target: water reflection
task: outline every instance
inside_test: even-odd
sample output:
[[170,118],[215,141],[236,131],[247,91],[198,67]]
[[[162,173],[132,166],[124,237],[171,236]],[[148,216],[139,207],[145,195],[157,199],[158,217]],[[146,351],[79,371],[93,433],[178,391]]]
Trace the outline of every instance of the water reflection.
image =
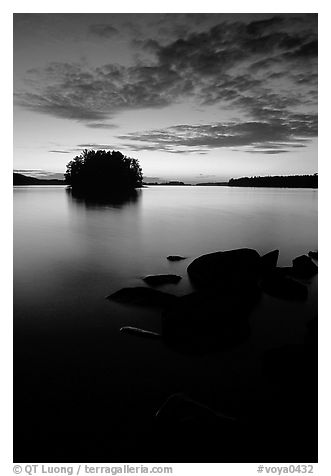
[[66,190],[68,199],[77,204],[84,205],[85,207],[93,209],[105,206],[113,208],[121,208],[129,204],[133,204],[137,203],[141,196],[141,190],[134,190],[126,192],[118,193],[120,192],[112,193],[106,195],[102,193],[98,194],[88,194],[77,191],[73,191],[69,186]]

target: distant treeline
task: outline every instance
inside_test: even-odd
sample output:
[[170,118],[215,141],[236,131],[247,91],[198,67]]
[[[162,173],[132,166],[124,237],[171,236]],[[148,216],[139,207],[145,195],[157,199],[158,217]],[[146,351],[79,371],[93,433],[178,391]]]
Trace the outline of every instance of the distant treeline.
[[145,186],[152,185],[158,185],[162,186],[166,185],[175,186],[189,186],[192,184],[182,182],[180,181],[171,181],[167,182],[143,182],[143,185],[147,185]]
[[231,178],[228,183],[229,186],[246,187],[267,187],[290,188],[318,188],[318,173],[313,175],[304,175],[282,176],[264,176],[244,177],[235,179]]
[[228,182],[203,182],[201,183],[197,183],[196,186],[228,186]]
[[52,179],[39,179],[32,177],[26,176],[22,174],[17,173],[13,173],[13,184],[14,186],[21,185],[65,185],[65,181],[64,180]]

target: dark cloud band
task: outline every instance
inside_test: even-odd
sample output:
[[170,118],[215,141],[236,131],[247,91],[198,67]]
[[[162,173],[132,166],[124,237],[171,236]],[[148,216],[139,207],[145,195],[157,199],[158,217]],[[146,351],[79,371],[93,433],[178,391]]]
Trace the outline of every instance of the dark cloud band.
[[169,152],[179,152],[182,147],[182,151],[208,149],[243,147],[249,147],[248,152],[261,152],[273,154],[285,152],[293,148],[304,147],[311,138],[317,135],[317,116],[305,114],[289,114],[286,119],[269,122],[258,121],[219,123],[203,125],[180,125],[173,127],[148,131],[144,133],[134,133],[118,136],[119,139],[132,141],[131,148],[138,150],[161,150]]

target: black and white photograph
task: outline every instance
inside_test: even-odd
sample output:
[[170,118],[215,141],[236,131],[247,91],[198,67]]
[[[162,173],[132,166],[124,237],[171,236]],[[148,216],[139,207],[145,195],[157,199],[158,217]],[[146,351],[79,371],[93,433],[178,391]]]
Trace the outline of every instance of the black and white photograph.
[[101,13],[13,13],[13,462],[27,472],[22,463],[55,464],[151,464],[165,474],[176,463],[256,463],[255,473],[265,474],[279,464],[308,474],[318,459],[318,16],[312,3],[310,13],[216,13],[151,13],[145,12]]

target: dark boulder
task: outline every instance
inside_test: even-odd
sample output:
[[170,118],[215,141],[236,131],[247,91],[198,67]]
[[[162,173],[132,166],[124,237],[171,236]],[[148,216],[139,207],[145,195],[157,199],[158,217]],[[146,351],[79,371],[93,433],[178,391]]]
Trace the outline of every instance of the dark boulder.
[[239,289],[248,286],[257,281],[260,271],[260,256],[256,250],[244,248],[227,251],[221,251],[203,255],[197,258],[188,266],[187,271],[191,280],[195,285],[203,287],[216,287],[220,286],[226,289],[230,289],[234,288]]
[[291,267],[276,267],[273,271],[273,272],[278,273],[279,276],[289,277],[293,276],[293,268]]
[[207,352],[227,350],[240,344],[249,336],[250,328],[247,316],[257,302],[260,295],[257,286],[255,292],[228,294],[223,295],[216,291],[196,292],[180,297],[164,310],[162,314],[162,333],[164,342],[169,346],[183,353],[202,354]]
[[309,251],[308,253],[309,257],[313,259],[318,260],[318,251]]
[[137,305],[150,306],[164,307],[174,302],[177,298],[177,297],[167,293],[149,288],[145,287],[133,287],[131,288],[124,288],[108,296],[107,295],[107,299],[113,300],[121,303]]
[[270,349],[263,353],[261,362],[262,366],[262,371],[266,380],[266,381],[273,382],[277,381],[290,386],[297,382],[302,378],[302,371],[304,371],[302,348],[298,346],[290,345],[283,345],[281,347]]
[[236,421],[235,419],[222,413],[217,412],[206,405],[194,400],[183,394],[173,394],[162,404],[156,413],[155,417],[159,423],[163,423],[166,425],[172,425],[177,423],[193,421],[204,421],[213,423],[219,419],[221,419],[228,423]]
[[274,250],[262,256],[261,257],[261,262],[260,260],[261,266],[261,271],[262,273],[270,271],[270,270],[275,268],[277,265],[279,254],[279,250]]
[[175,284],[179,282],[182,278],[180,276],[173,274],[162,274],[158,275],[149,275],[143,278],[143,279],[147,284],[156,286],[164,284]]
[[167,259],[170,261],[174,261],[172,262],[179,261],[186,259],[185,257],[178,255],[169,255],[168,257],[167,255]]
[[221,461],[238,461],[238,444],[241,452],[244,440],[246,448],[247,443],[241,422],[234,418],[218,412],[206,405],[190,398],[183,394],[173,394],[161,406],[154,419],[156,436],[159,445],[165,446],[167,458],[171,461],[185,461],[204,462]]
[[317,273],[318,269],[317,265],[311,260],[311,258],[306,255],[303,255],[296,258],[292,261],[293,265],[293,272],[295,276],[305,278],[309,278],[313,276]]
[[318,346],[318,320],[316,316],[306,324],[307,328],[305,336],[304,344],[305,350],[305,355],[307,358],[309,365],[312,366],[316,365],[315,370],[317,374],[317,368]]
[[303,284],[287,276],[283,273],[283,269],[281,267],[280,269],[276,268],[273,272],[271,272],[262,280],[261,285],[262,289],[268,294],[275,297],[284,299],[289,300],[304,300],[308,297],[308,292],[307,287]]

